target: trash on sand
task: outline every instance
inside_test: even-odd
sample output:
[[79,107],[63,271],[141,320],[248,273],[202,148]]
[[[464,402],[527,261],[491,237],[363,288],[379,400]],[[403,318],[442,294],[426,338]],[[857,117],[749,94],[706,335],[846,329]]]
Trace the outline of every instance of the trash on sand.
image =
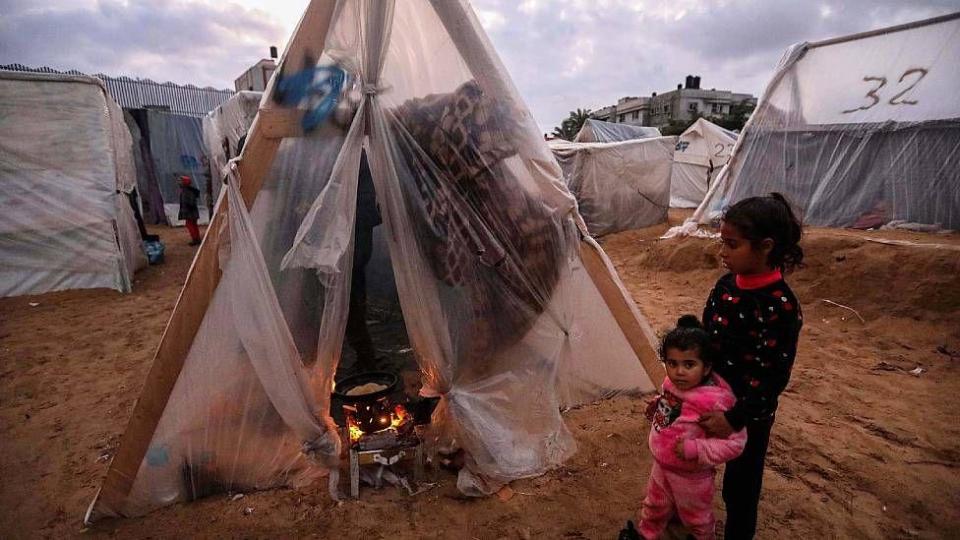
[[29,306],[32,307],[37,307],[41,304],[34,302],[29,302]]
[[899,371],[902,369],[899,367],[884,361],[882,361],[872,367],[871,370],[890,371]]
[[509,486],[505,486],[497,492],[497,496],[501,501],[505,502],[510,500],[514,495],[514,491]]
[[243,515],[250,515],[254,512],[254,508],[252,507],[247,507],[243,509]]
[[236,501],[243,498],[245,494],[241,493],[237,493],[231,497],[231,501]]
[[919,366],[914,369],[909,371],[910,374],[915,376],[918,377],[923,373],[927,371],[927,370]]

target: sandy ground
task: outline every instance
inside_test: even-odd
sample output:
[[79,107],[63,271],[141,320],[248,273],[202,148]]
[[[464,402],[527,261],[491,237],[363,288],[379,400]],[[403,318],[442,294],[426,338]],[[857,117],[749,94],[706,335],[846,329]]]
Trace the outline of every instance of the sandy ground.
[[[104,475],[149,368],[149,364],[192,257],[184,230],[159,229],[167,247],[167,264],[139,272],[132,295],[94,289],[0,300],[0,538],[86,536],[157,537],[480,538],[612,538],[639,504],[650,465],[645,443],[648,427],[637,399],[619,398],[570,411],[566,417],[581,449],[566,466],[538,479],[514,482],[512,499],[467,500],[457,495],[452,475],[440,474],[437,488],[412,498],[396,490],[364,491],[362,502],[332,503],[322,487],[254,493],[236,501],[218,495],[190,505],[176,505],[138,519],[114,520],[84,530],[80,520]],[[770,447],[759,538],[954,538],[960,525],[960,328],[960,236],[877,232],[868,234],[812,230],[804,241],[809,265],[789,279],[804,304],[806,320],[793,379],[783,399]],[[697,312],[720,271],[714,245],[706,239],[654,241],[665,226],[610,236],[602,241],[632,294],[657,329],[667,328],[680,313]],[[948,248],[891,246],[867,241],[866,236],[955,246]],[[856,310],[857,314],[822,301],[834,301]]]

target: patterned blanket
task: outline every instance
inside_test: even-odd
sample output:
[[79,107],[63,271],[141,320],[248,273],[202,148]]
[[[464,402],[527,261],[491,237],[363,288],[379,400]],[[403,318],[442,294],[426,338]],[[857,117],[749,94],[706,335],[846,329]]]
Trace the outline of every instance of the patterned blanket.
[[449,94],[438,94],[410,100],[398,107],[393,130],[403,156],[413,174],[415,189],[406,189],[407,201],[421,213],[416,218],[420,240],[435,276],[450,287],[466,289],[474,311],[466,328],[459,329],[469,336],[471,352],[481,359],[520,340],[549,302],[564,257],[562,222],[547,211],[536,193],[530,193],[502,162],[517,153],[517,143],[526,137],[509,104],[487,97],[477,83],[471,80]]

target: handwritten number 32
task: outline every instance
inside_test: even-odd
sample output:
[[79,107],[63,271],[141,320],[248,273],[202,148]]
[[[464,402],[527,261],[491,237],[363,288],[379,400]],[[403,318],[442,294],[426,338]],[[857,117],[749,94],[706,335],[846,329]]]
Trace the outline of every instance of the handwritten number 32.
[[[906,78],[911,75],[916,75],[916,77],[910,85],[889,99],[888,102],[891,105],[916,105],[919,101],[913,100],[903,99],[904,95],[915,87],[927,74],[928,70],[924,68],[912,68],[905,71],[899,78],[898,83],[903,83]],[[878,104],[882,100],[878,93],[887,83],[886,77],[867,76],[863,78],[863,82],[874,82],[879,83],[868,91],[865,96],[873,101],[870,104],[856,108],[842,111],[843,114],[852,113],[861,110],[867,110]]]

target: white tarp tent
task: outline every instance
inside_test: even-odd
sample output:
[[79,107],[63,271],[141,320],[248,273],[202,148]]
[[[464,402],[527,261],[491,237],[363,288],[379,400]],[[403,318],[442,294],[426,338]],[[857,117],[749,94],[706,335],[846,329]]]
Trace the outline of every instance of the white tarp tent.
[[199,210],[199,224],[207,224],[209,216],[209,208],[212,204],[212,185],[203,139],[202,118],[171,113],[163,110],[146,109],[147,137],[149,141],[149,149],[156,185],[163,202],[162,210],[166,223],[172,226],[184,226],[184,221],[179,218],[180,176],[187,176],[191,178],[193,186],[200,190],[201,197],[198,202]]
[[131,138],[120,108],[109,98],[100,80],[83,76],[25,73],[0,71],[0,297],[78,288],[110,288],[129,293],[134,272],[147,264],[129,195],[135,187],[136,177]]
[[208,114],[203,118],[203,138],[209,161],[212,197],[211,204],[215,204],[219,196],[225,173],[227,163],[230,159],[239,155],[239,142],[246,133],[256,116],[262,92],[240,91]]
[[587,119],[575,137],[573,142],[599,142],[604,143],[660,137],[661,133],[658,128],[621,123],[608,122],[594,119]]
[[728,164],[693,217],[706,223],[726,206],[745,197],[776,191],[782,192],[803,211],[806,223],[824,226],[879,226],[889,222],[931,224],[953,229],[960,226],[960,94],[960,13],[925,21],[819,42],[797,44],[787,51],[735,147]]
[[[341,443],[330,414],[330,391],[339,361],[348,311],[359,165],[363,149],[369,160],[406,327],[423,382],[421,394],[440,398],[431,426],[433,436],[466,452],[457,485],[465,494],[489,494],[509,480],[540,474],[566,460],[577,447],[561,416],[561,407],[623,392],[650,391],[654,386],[645,369],[659,370],[651,345],[653,337],[597,244],[586,233],[556,162],[466,1],[313,0],[309,6],[267,90],[239,160],[192,267],[123,440],[88,517],[136,514],[204,494],[298,485],[339,468]],[[329,96],[337,98],[340,113],[313,124]],[[300,81],[306,93],[291,103],[285,100]]]
[[577,199],[579,210],[591,234],[599,236],[625,230],[646,227],[666,220],[670,198],[670,181],[676,137],[658,137],[611,143],[573,143],[557,141],[551,142],[550,147],[562,170],[566,184]]
[[696,208],[702,201],[712,180],[728,161],[737,138],[737,134],[716,125],[703,118],[699,118],[679,137],[676,146],[670,184],[670,208]]

